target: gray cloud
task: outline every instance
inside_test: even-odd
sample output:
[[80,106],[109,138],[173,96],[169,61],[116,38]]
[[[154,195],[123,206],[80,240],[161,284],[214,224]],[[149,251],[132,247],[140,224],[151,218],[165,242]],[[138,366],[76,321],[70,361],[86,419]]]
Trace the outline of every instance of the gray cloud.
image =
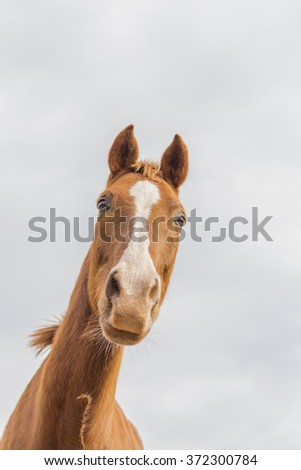
[[235,215],[249,216],[252,206],[258,206],[262,216],[274,215],[270,227],[274,242],[242,243],[195,243],[188,239],[182,243],[167,297],[154,330],[142,345],[128,350],[124,358],[117,395],[128,416],[134,420],[147,448],[299,448],[301,427],[300,386],[300,234],[300,106],[301,102],[300,23],[301,7],[298,1],[192,1],[139,2],[134,0],[109,2],[45,1],[2,1],[0,46],[1,68],[1,198],[1,301],[0,362],[1,378],[0,433],[25,386],[40,362],[26,347],[27,335],[38,325],[65,311],[71,291],[88,246],[76,243],[27,243],[29,217],[47,214],[52,206],[62,215],[86,217],[95,213],[95,200],[105,184],[107,173],[107,152],[116,133],[129,123],[134,122],[142,156],[159,158],[177,131],[183,136],[190,149],[190,175],[182,190],[182,201],[187,209],[196,207],[200,216],[219,216],[224,223]]

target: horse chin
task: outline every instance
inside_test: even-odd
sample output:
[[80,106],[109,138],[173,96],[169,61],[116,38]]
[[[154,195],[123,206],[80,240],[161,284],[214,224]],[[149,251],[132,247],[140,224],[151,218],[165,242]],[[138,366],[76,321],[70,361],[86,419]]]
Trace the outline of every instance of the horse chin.
[[148,329],[139,334],[117,328],[110,324],[110,319],[111,311],[112,309],[110,304],[106,298],[102,298],[99,302],[98,306],[99,312],[99,321],[102,332],[105,338],[110,342],[114,344],[124,346],[128,346],[137,344],[143,340],[147,335],[151,328],[151,324]]
[[144,339],[147,334],[148,334],[149,330],[142,334],[137,334],[115,328],[108,322],[104,321],[101,325],[102,327],[102,331],[106,339],[110,342],[118,345],[125,346],[135,345]]

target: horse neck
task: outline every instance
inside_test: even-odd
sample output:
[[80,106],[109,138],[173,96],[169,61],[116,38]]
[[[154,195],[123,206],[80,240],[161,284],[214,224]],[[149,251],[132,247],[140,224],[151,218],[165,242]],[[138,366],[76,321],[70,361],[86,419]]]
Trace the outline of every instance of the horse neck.
[[[101,415],[101,422],[107,422],[112,414],[115,404],[115,392],[122,354],[122,349],[108,342],[103,336],[98,321],[97,315],[92,312],[89,300],[88,291],[89,254],[88,254],[71,297],[68,310],[55,336],[51,352],[44,364],[42,394],[42,405],[45,416],[43,421],[47,423],[47,434],[49,438],[57,440],[49,444],[65,448],[69,445],[78,448],[83,446],[83,423],[87,428],[87,409],[91,415],[92,406],[98,416],[90,416],[91,421]],[[91,428],[93,423],[88,423]]]

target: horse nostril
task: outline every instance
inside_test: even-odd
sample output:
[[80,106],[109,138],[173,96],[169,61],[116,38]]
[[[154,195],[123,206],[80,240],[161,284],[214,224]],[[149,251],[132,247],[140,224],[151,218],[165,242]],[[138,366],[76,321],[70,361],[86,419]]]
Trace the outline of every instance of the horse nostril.
[[119,284],[117,280],[113,275],[112,278],[112,286],[115,288],[113,289],[119,293],[120,291],[120,289]]
[[114,296],[118,296],[120,293],[120,286],[118,281],[116,277],[116,273],[112,273],[109,278],[106,285],[106,294],[109,299]]
[[149,295],[149,296],[152,300],[157,301],[160,293],[160,286],[158,278],[155,278],[154,283],[150,290]]

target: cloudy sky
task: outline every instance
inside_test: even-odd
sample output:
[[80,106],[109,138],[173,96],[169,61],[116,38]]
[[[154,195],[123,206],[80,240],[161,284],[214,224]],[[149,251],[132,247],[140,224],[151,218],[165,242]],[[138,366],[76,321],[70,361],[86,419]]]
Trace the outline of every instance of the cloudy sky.
[[[126,350],[119,381],[117,396],[126,413],[136,424],[147,449],[218,448],[298,449],[301,441],[301,305],[300,296],[301,262],[300,184],[301,124],[301,6],[298,0],[185,0],[115,0],[111,1],[45,0],[3,0],[0,7],[1,127],[1,229],[0,435],[21,393],[43,358],[37,360],[28,346],[28,335],[38,326],[64,311],[89,244],[75,242],[65,243],[61,231],[56,242],[29,243],[28,220],[37,215],[48,217],[50,206],[66,217],[80,216],[84,233],[87,217],[95,214],[95,201],[107,178],[107,152],[115,135],[127,125],[133,122],[142,157],[159,159],[176,132],[182,135],[190,151],[190,174],[181,191],[181,199],[188,211],[196,207],[199,217],[220,217],[220,226],[226,227],[233,216],[243,216],[251,221],[251,207],[259,207],[259,219],[269,215],[274,216],[266,227],[274,242],[263,239],[236,244],[228,238],[220,243],[212,243],[211,236],[218,234],[218,227],[210,234],[199,224],[198,231],[203,237],[203,243],[195,243],[188,234],[181,245],[170,287],[159,318],[149,337],[140,345]],[[249,224],[238,229],[238,234],[251,233]]]

